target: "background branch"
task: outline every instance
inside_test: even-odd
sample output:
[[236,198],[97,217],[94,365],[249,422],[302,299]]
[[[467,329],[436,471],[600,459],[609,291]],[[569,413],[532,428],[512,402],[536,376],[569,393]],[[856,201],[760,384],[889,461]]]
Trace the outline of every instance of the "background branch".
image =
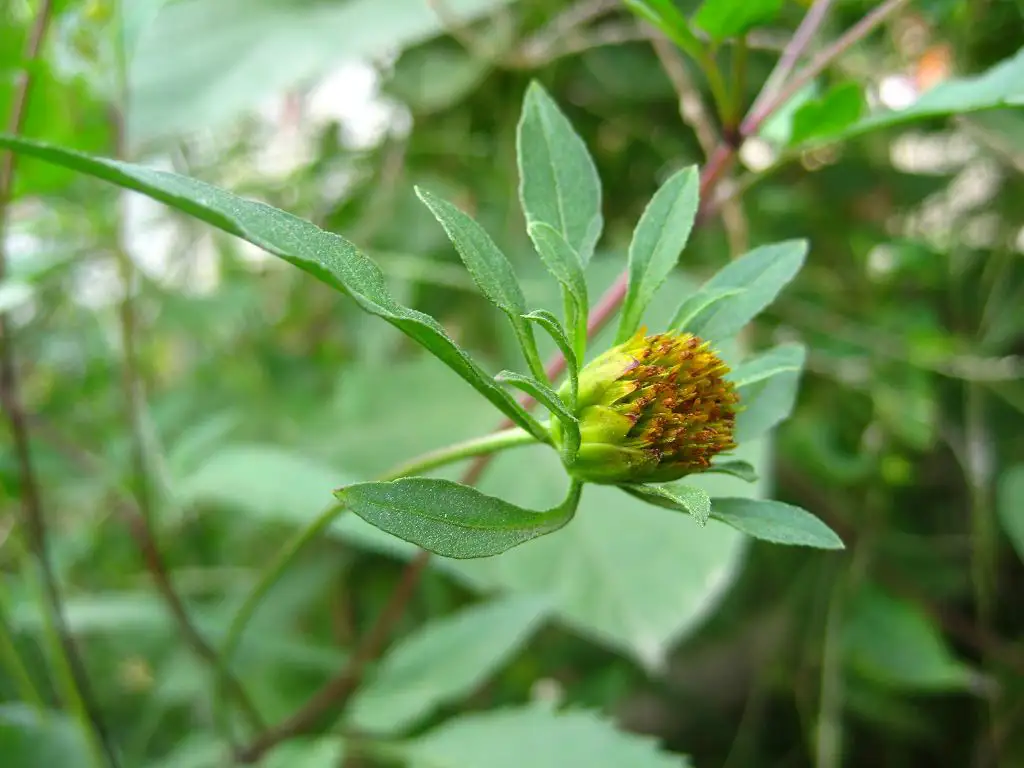
[[[59,584],[50,557],[42,496],[32,457],[28,421],[21,395],[13,338],[13,329],[6,314],[0,310],[0,401],[9,426],[19,473],[24,528],[28,545],[39,566],[47,603],[43,610],[49,612],[83,709],[102,754],[111,766],[119,765],[117,754],[89,680],[88,672],[64,616]],[[52,0],[43,0],[40,4],[24,52],[25,67],[18,74],[6,130],[11,135],[20,135],[23,130],[34,82],[33,69],[38,60],[53,14]],[[10,204],[13,196],[16,167],[16,153],[8,151],[0,161],[0,284],[7,276],[6,243]]]

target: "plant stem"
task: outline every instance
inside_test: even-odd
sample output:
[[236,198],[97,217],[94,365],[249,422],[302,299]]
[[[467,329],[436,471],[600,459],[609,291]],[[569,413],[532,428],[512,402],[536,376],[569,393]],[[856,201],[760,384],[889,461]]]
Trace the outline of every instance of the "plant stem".
[[[44,611],[53,630],[59,655],[67,668],[69,683],[81,704],[81,714],[89,723],[88,732],[97,752],[97,760],[106,759],[109,765],[118,766],[119,759],[90,685],[87,671],[64,618],[60,588],[50,558],[46,525],[39,482],[32,458],[27,416],[22,403],[13,342],[13,330],[5,313],[0,312],[0,404],[7,418],[14,445],[14,454],[19,470],[24,529],[29,547],[40,570],[45,607]],[[24,66],[18,75],[6,130],[11,135],[20,135],[23,129],[34,81],[34,66],[39,58],[54,11],[52,0],[41,0],[23,54]],[[0,283],[6,278],[7,266],[5,247],[8,210],[13,194],[16,165],[16,153],[8,151],[0,162]]]
[[816,0],[804,17],[793,36],[788,42],[779,59],[763,86],[750,111],[751,115],[759,113],[767,101],[775,96],[788,79],[799,60],[804,54],[827,15],[834,0]]
[[730,74],[730,107],[729,120],[726,127],[727,131],[733,131],[738,130],[740,119],[743,112],[744,96],[748,47],[745,36],[736,41],[733,47]]
[[[406,568],[399,584],[375,624],[350,660],[342,674],[330,681],[297,712],[286,720],[261,732],[256,739],[237,753],[236,758],[243,763],[257,761],[265,751],[282,740],[307,730],[330,709],[340,708],[345,698],[354,691],[367,663],[378,655],[381,646],[391,633],[393,624],[399,619],[429,559],[429,551],[420,550]],[[223,697],[232,658],[248,624],[265,595],[304,547],[319,535],[347,509],[334,503],[281,549],[270,566],[264,569],[259,580],[232,619],[217,659],[218,679],[216,697],[218,701]],[[388,481],[421,473],[475,456],[488,455],[513,447],[538,443],[534,436],[518,427],[478,437],[430,452],[396,466],[379,477],[379,481]]]
[[384,481],[415,475],[468,458],[492,454],[509,448],[539,442],[533,435],[519,428],[513,428],[488,434],[426,453],[394,467],[383,474],[378,479]]
[[46,704],[35,683],[16,645],[16,640],[9,621],[10,614],[6,591],[2,582],[0,582],[0,656],[11,677],[15,682],[18,693],[22,701],[29,703],[41,714],[46,709]]
[[[345,669],[322,688],[301,708],[285,720],[261,734],[248,746],[236,753],[237,761],[249,763],[256,761],[271,748],[282,741],[310,729],[329,711],[342,709],[358,684],[366,665],[380,654],[396,625],[402,616],[430,559],[429,551],[421,550],[406,566],[395,589]],[[740,126],[739,142],[721,142],[707,159],[701,173],[699,192],[702,210],[708,210],[710,194],[728,169],[742,140],[755,132],[768,117],[793,94],[788,93],[771,100],[758,111],[752,109]],[[869,14],[812,62],[800,76],[810,80],[846,49],[865,36],[887,15],[907,0],[891,0]],[[588,337],[592,338],[614,316],[624,299],[628,283],[628,272],[623,272],[599,299],[588,319]],[[463,455],[458,458],[476,456],[461,478],[461,482],[470,486],[477,482],[493,456],[493,451]],[[566,359],[558,352],[545,367],[552,382],[565,371]],[[821,20],[801,25],[807,39]],[[789,47],[799,55],[805,43],[795,39]],[[519,401],[527,409],[536,403],[532,398],[524,397]],[[511,425],[506,419],[498,428],[503,435]]]
[[752,109],[743,122],[741,132],[744,137],[751,135],[756,132],[768,117],[784,105],[802,88],[823,72],[835,59],[855,44],[862,40],[891,15],[909,2],[909,0],[887,0],[874,9],[811,60],[809,64],[791,79],[788,84],[775,95],[764,99],[757,99],[762,103],[756,109]]

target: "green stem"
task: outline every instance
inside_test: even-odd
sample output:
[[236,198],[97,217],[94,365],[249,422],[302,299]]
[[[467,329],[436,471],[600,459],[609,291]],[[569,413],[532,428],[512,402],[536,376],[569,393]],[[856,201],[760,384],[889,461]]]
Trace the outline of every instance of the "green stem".
[[494,453],[509,448],[539,442],[533,435],[519,428],[514,428],[485,435],[429,452],[396,466],[379,477],[379,481],[387,481],[409,476],[421,474],[430,470],[476,456]]
[[[226,695],[231,662],[247,626],[265,596],[304,547],[321,533],[345,511],[346,507],[339,504],[332,504],[296,535],[279,551],[274,560],[262,573],[258,582],[247,596],[229,625],[218,656],[217,676],[214,713],[222,713],[225,708],[220,705]],[[503,431],[489,434],[429,452],[396,466],[379,477],[378,481],[387,481],[418,474],[468,458],[493,453],[514,447],[538,442],[534,436],[518,427]],[[222,720],[226,715],[220,714]]]
[[548,380],[543,363],[540,357],[532,327],[529,323],[521,320],[514,322],[516,335],[531,374],[540,382],[547,382]]
[[731,129],[730,100],[729,93],[720,67],[713,49],[702,47],[697,60],[707,79],[719,119],[723,129]]
[[748,47],[745,36],[736,41],[733,47],[730,73],[731,87],[729,112],[726,126],[727,130],[737,130],[743,113],[746,67]]
[[17,648],[15,639],[10,629],[8,618],[11,614],[8,608],[7,592],[3,589],[0,581],[0,655],[9,673],[16,683],[19,695],[23,701],[29,703],[41,713],[45,710],[46,704]]

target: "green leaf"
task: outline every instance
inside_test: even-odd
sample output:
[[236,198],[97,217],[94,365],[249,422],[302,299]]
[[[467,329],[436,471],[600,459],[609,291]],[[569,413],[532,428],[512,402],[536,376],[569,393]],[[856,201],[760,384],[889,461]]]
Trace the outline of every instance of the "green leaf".
[[547,310],[537,310],[524,316],[524,318],[538,324],[548,332],[563,355],[566,361],[566,368],[570,382],[570,398],[568,405],[571,411],[575,411],[576,398],[578,394],[578,360],[572,345],[555,316]]
[[[173,488],[178,500],[187,505],[205,504],[243,510],[257,518],[268,520],[295,521],[324,508],[332,502],[331,490],[354,479],[324,463],[277,446],[257,444],[235,444],[223,448],[208,456],[194,471],[183,476]],[[283,477],[289,478],[287,483],[280,482]]]
[[515,423],[543,440],[545,431],[521,406],[462,350],[432,317],[403,306],[390,295],[380,269],[353,245],[340,236],[320,229],[311,223],[265,204],[241,198],[211,185],[172,173],[90,156],[40,143],[0,134],[0,146],[102,179],[127,189],[135,190],[251,243],[289,262],[349,296],[368,312],[384,319],[422,345],[450,367]]
[[692,58],[700,60],[703,45],[690,28],[686,19],[680,12],[672,0],[623,0],[626,7],[636,15],[648,22],[663,33]]
[[901,110],[886,111],[869,116],[841,129],[818,137],[819,141],[833,141],[915,121],[966,113],[1024,105],[1024,47],[1013,56],[996,64],[980,75],[950,79],[927,91],[910,106]]
[[589,261],[602,230],[601,195],[600,179],[589,152],[569,121],[539,83],[533,81],[527,90],[517,132],[517,156],[520,178],[519,195],[527,223],[542,222],[554,228],[578,255],[583,265]]
[[692,230],[699,204],[699,177],[696,167],[691,166],[674,173],[658,190],[648,204],[635,229],[629,251],[629,279],[627,293],[623,303],[616,343],[624,342],[634,334],[640,325],[645,310],[656,292],[676,265]]
[[726,474],[751,483],[756,482],[758,478],[756,470],[749,462],[738,460],[711,463],[713,464],[703,472]]
[[762,26],[772,21],[780,14],[783,0],[705,0],[693,18],[693,23],[708,33],[711,38],[718,41],[728,38],[741,36],[753,27]]
[[798,507],[777,501],[742,498],[713,498],[711,516],[753,537],[780,544],[797,545],[826,549],[843,549],[844,545],[841,539],[817,517]]
[[511,264],[486,231],[476,221],[452,204],[417,185],[415,192],[420,199],[430,210],[443,228],[465,264],[477,286],[488,299],[509,316],[517,318],[526,311],[525,300],[517,278]]
[[0,755],[4,756],[3,764],[12,768],[52,768],[57,765],[63,768],[88,768],[93,765],[92,752],[87,735],[76,722],[63,713],[54,711],[39,712],[34,708],[18,702],[0,703]]
[[421,200],[431,211],[440,223],[468,269],[476,285],[487,298],[507,315],[515,331],[525,357],[535,376],[543,370],[537,350],[532,327],[522,316],[526,311],[525,300],[517,278],[511,264],[489,235],[476,221],[453,205],[425,189],[416,186],[415,191]]
[[447,480],[415,477],[386,482],[372,482],[349,485],[334,492],[340,504],[371,524],[395,536],[442,556],[460,559],[492,556],[559,529],[573,518],[579,499],[579,487],[574,484],[565,500],[554,508],[541,512],[521,508],[497,498],[488,496],[474,488]]
[[691,323],[689,331],[707,340],[721,341],[735,334],[774,300],[782,289],[802,268],[808,249],[807,240],[792,240],[756,248],[725,266],[703,285],[701,291],[707,292],[731,289],[742,289],[742,293],[720,300],[713,308]]
[[967,687],[978,677],[973,670],[956,658],[944,640],[940,629],[916,604],[893,596],[872,585],[866,585],[852,598],[845,612],[845,622],[842,635],[844,663],[857,673],[876,682],[902,690],[955,690]]
[[537,706],[462,715],[417,739],[400,746],[411,768],[565,768],[572,766],[599,768],[686,768],[691,764],[685,757],[659,751],[653,739],[619,731],[609,722],[595,713],[579,710],[560,713]]
[[1004,531],[1020,558],[1024,561],[1024,464],[1016,464],[1003,471],[999,479],[997,494],[997,513]]
[[800,106],[793,115],[789,140],[790,145],[796,145],[819,136],[837,133],[858,120],[864,111],[864,99],[860,84],[853,82],[846,82],[834,86],[820,98],[813,99]]
[[696,486],[681,484],[673,485],[627,485],[621,486],[626,492],[649,503],[666,508],[685,512],[691,515],[701,527],[705,526],[711,514],[711,498],[705,490]]
[[588,293],[583,271],[583,265],[578,254],[568,243],[558,230],[545,222],[531,222],[528,226],[528,233],[538,253],[549,270],[568,293],[575,309],[573,316],[564,318],[574,338],[574,349],[580,349],[586,342],[586,326],[589,309]]
[[[387,92],[402,101],[413,111],[419,115],[436,113],[454,106],[473,92],[484,80],[493,67],[493,62],[443,38],[433,43],[405,50],[395,63],[392,73],[386,84]],[[487,36],[494,39],[494,32]]]
[[343,739],[335,735],[317,738],[293,738],[277,746],[264,758],[260,761],[261,768],[334,768],[343,765],[346,753]]
[[579,421],[554,390],[547,385],[532,378],[512,371],[502,371],[496,378],[500,382],[507,383],[525,392],[550,411],[552,415],[561,422],[567,438],[564,447],[564,461],[570,463],[574,460],[579,449],[581,439]]
[[[675,515],[629,496],[613,486],[588,485],[573,523],[555,533],[493,558],[463,561],[437,560],[438,565],[477,591],[488,593],[497,590],[551,597],[560,623],[587,641],[625,655],[652,673],[663,672],[672,649],[702,626],[725,595],[739,571],[751,540],[727,525],[709,525],[696,535],[693,527]],[[565,470],[557,455],[545,446],[528,446],[497,455],[480,484],[481,490],[527,508],[541,508],[564,489]],[[694,287],[677,269],[649,307],[648,317],[653,327],[665,327],[681,296],[691,293]],[[729,476],[704,473],[687,478],[687,482],[704,488],[712,497],[764,494],[767,483],[749,484]],[[621,270],[620,259],[595,259],[586,271],[592,296],[599,294],[616,280]],[[527,301],[534,306],[558,307],[558,292],[548,281],[528,281]],[[759,467],[768,465],[770,447],[761,440],[740,445],[731,458],[747,460]],[[616,328],[606,326],[593,343],[598,350],[611,344]],[[535,273],[543,277],[544,269],[536,263]]]
[[774,347],[745,361],[727,376],[736,384],[742,410],[736,415],[735,436],[738,442],[752,439],[764,433],[788,417],[793,410],[806,357],[806,349],[803,344],[791,343]]
[[[435,36],[450,22],[464,25],[506,4],[508,0],[448,0],[444,20],[423,0],[346,0],[342,2],[283,2],[279,0],[178,0],[166,3],[142,33],[130,71],[128,128],[134,144],[219,126],[257,108],[268,99],[315,81],[344,63],[370,59],[390,51],[398,51]],[[183,66],[168,66],[169,61],[182,62]]]
[[362,732],[391,733],[408,730],[442,704],[457,702],[475,691],[521,650],[549,614],[550,602],[531,596],[512,596],[469,608],[451,616],[429,622],[398,643],[384,658],[370,679],[362,685],[352,701],[349,716],[349,723]]
[[699,318],[720,302],[728,298],[736,296],[744,292],[744,288],[723,288],[708,290],[698,290],[686,298],[677,310],[668,326],[670,330],[688,331],[690,327],[700,322]]
[[[751,539],[726,525],[709,525],[698,534],[676,516],[627,495],[614,487],[589,485],[583,495],[580,508],[570,526],[492,558],[463,560],[435,559],[432,566],[480,594],[503,592],[546,596],[552,601],[560,624],[591,643],[626,656],[653,673],[663,671],[671,650],[702,626],[726,594],[742,566]],[[444,391],[444,371],[423,361],[408,371],[392,362],[383,378],[376,370],[363,375],[365,397],[355,397],[350,383],[338,400],[360,420],[342,430],[329,425],[325,442],[339,451],[339,465],[366,474],[381,471],[419,451],[434,448],[443,441],[474,437],[493,427],[485,402],[479,398],[454,399]],[[526,508],[541,509],[565,492],[566,472],[557,454],[546,446],[525,446],[496,455],[479,487],[484,492]],[[413,546],[385,534],[353,514],[340,523],[347,541],[375,552],[392,552],[381,543],[401,544],[401,558],[415,554]],[[653,327],[664,327],[682,296],[693,292],[694,285],[676,270],[647,312]],[[767,482],[749,484],[727,475],[702,473],[686,480],[717,496],[763,495]],[[560,298],[542,265],[534,261],[533,271],[523,275],[528,304],[557,310]],[[618,259],[594,259],[586,272],[592,296],[612,285],[621,269]],[[732,456],[763,468],[770,461],[769,444],[756,441],[740,445]],[[611,343],[615,327],[605,327],[594,342],[598,350]],[[417,387],[417,400],[388,405],[411,386]],[[428,423],[426,436],[420,434],[420,420]],[[445,438],[445,421],[456,434]],[[410,439],[418,441],[414,447],[404,445]]]

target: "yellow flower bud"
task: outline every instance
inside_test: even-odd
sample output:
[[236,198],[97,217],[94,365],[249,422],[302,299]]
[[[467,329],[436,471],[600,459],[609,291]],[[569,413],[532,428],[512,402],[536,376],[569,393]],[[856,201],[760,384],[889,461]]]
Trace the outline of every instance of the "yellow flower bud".
[[[709,467],[713,456],[734,449],[733,428],[739,399],[733,383],[724,378],[729,369],[707,343],[690,334],[673,332],[645,336],[643,329],[635,337],[603,353],[580,371],[576,414],[580,422],[581,446],[568,472],[575,478],[588,482],[609,484],[671,481]],[[551,426],[555,444],[560,446],[563,431],[556,419]],[[567,384],[560,393],[564,400],[568,396]]]

